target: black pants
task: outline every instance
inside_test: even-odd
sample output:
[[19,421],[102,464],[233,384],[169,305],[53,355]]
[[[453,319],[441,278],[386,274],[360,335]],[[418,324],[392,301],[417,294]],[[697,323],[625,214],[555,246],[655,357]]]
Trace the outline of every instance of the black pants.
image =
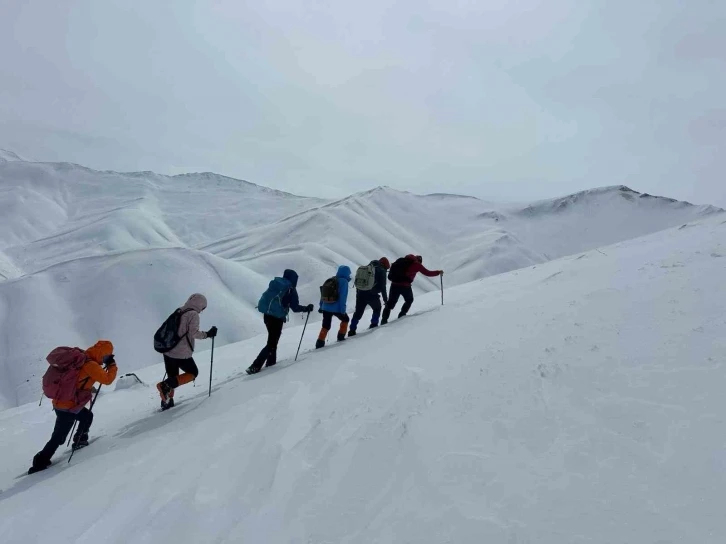
[[198,368],[193,358],[183,359],[176,359],[164,355],[164,360],[167,377],[167,382],[173,389],[179,386],[178,378],[180,371],[191,374],[196,378],[198,376],[199,372]]
[[359,291],[356,294],[356,302],[355,311],[351,320],[350,329],[356,332],[358,324],[362,317],[367,306],[371,307],[373,314],[371,320],[371,325],[378,325],[382,307],[380,298],[377,293],[373,294]]
[[384,324],[388,321],[391,312],[395,307],[400,297],[403,297],[404,303],[398,316],[399,317],[406,316],[414,300],[413,290],[411,286],[404,286],[393,284],[390,286],[388,302],[383,312],[382,323]]
[[344,313],[335,313],[331,312],[323,311],[322,327],[323,329],[330,330],[332,326],[332,318],[336,317],[343,323],[348,323],[349,319],[348,315]]
[[88,408],[84,408],[76,414],[71,412],[56,410],[56,420],[53,432],[51,438],[40,452],[35,457],[33,462],[34,466],[47,465],[58,448],[65,443],[68,435],[76,421],[78,421],[78,426],[74,438],[74,442],[82,438],[87,439],[89,430],[93,420],[93,414]]
[[266,362],[268,366],[276,365],[276,353],[278,345],[282,332],[285,320],[266,314],[264,314],[264,321],[268,334],[267,344],[259,353],[253,364],[260,369]]

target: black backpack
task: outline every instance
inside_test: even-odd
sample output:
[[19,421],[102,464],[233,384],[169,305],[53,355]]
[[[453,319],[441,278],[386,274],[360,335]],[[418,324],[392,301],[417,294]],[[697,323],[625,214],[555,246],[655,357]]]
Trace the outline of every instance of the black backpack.
[[180,342],[182,337],[179,336],[179,331],[181,316],[188,311],[193,311],[190,309],[183,310],[177,309],[167,318],[156,332],[154,336],[154,350],[160,353],[167,353],[172,349]]
[[410,258],[402,257],[396,260],[392,265],[388,274],[388,279],[394,283],[406,283],[410,282],[410,278],[405,274],[413,262]]
[[334,303],[338,301],[340,296],[339,292],[338,277],[331,277],[326,280],[320,288],[321,295],[321,299],[323,303]]

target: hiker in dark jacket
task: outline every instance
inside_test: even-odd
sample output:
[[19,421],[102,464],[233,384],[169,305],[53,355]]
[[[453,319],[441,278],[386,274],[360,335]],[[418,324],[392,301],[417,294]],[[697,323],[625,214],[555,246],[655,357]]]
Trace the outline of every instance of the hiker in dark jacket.
[[380,259],[372,261],[369,264],[375,269],[375,282],[372,289],[366,290],[356,289],[356,304],[355,311],[352,318],[348,334],[349,337],[356,335],[358,324],[362,317],[367,306],[371,307],[373,313],[369,328],[374,328],[378,326],[382,308],[381,301],[381,295],[385,305],[388,301],[386,272],[390,267],[390,262],[385,256]]
[[178,332],[180,340],[177,345],[163,355],[167,377],[164,381],[157,383],[157,389],[161,398],[161,409],[165,410],[174,406],[174,389],[195,380],[199,373],[198,368],[192,356],[194,352],[196,338],[200,340],[216,337],[217,327],[213,326],[206,332],[200,330],[200,313],[207,308],[207,300],[204,295],[196,293],[191,295],[185,304],[178,309],[182,312]]
[[246,370],[247,374],[254,374],[260,371],[264,365],[270,367],[276,365],[277,347],[289,310],[299,313],[305,312],[309,313],[314,310],[314,305],[301,306],[296,288],[298,281],[298,275],[294,270],[286,269],[282,278],[276,277],[270,283],[268,288],[262,296],[258,304],[258,310],[264,314],[264,321],[268,334],[267,342],[249,368]]
[[320,305],[320,311],[323,315],[322,326],[316,344],[316,349],[324,347],[327,335],[332,326],[332,318],[336,317],[341,321],[337,337],[338,342],[345,340],[349,322],[349,318],[346,312],[347,301],[349,289],[348,284],[351,279],[351,268],[342,264],[338,269],[335,278],[337,282],[338,297],[336,301],[324,302],[321,298]]
[[399,259],[393,264],[389,273],[389,278],[391,282],[388,301],[383,312],[381,324],[385,325],[388,321],[391,312],[395,307],[400,296],[404,297],[404,303],[398,316],[400,318],[406,316],[414,300],[412,285],[415,278],[416,274],[420,272],[428,277],[434,277],[443,275],[443,270],[430,271],[422,265],[422,257],[410,254],[405,257]]

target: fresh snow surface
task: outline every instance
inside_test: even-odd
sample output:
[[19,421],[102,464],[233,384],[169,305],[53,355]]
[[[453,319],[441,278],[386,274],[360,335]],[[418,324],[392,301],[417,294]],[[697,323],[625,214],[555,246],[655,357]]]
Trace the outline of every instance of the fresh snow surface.
[[[292,267],[300,274],[299,291],[303,302],[318,302],[320,285],[342,263],[354,268],[385,255],[391,260],[411,252],[423,255],[425,266],[446,269],[445,285],[453,286],[694,221],[720,210],[644,195],[619,186],[592,190],[529,205],[497,205],[469,197],[440,194],[422,196],[381,187],[334,202],[296,196],[211,173],[165,176],[147,172],[128,173],[102,172],[67,163],[14,162],[0,162],[0,330],[5,331],[0,347],[0,410],[28,402],[40,395],[40,377],[47,367],[44,357],[55,345],[89,346],[100,337],[111,339],[130,370],[146,367],[158,360],[150,339],[161,322],[193,292],[202,292],[209,298],[209,307],[202,317],[202,327],[219,326],[219,346],[253,337],[265,330],[255,306],[269,279]],[[417,295],[439,289],[438,278],[419,277],[414,285]]]
[[[161,364],[138,373],[147,386],[102,390],[91,435],[102,437],[67,463],[60,449],[55,466],[39,474],[18,478],[51,433],[54,417],[48,405],[29,404],[0,413],[0,531],[4,543],[72,542],[76,543],[237,542],[292,543],[416,543],[423,542],[553,544],[573,543],[720,544],[726,541],[726,519],[721,512],[726,496],[725,458],[726,324],[726,220],[717,216],[678,228],[449,289],[442,308],[436,292],[416,298],[413,315],[356,338],[315,352],[316,327],[308,327],[299,361],[291,362],[301,331],[299,316],[283,336],[279,366],[248,378],[242,372],[264,341],[261,337],[215,350],[213,395],[208,399],[209,351],[196,354],[201,373],[196,383],[177,390],[178,407],[160,414],[154,384],[163,374]],[[122,374],[132,363],[118,358]]]

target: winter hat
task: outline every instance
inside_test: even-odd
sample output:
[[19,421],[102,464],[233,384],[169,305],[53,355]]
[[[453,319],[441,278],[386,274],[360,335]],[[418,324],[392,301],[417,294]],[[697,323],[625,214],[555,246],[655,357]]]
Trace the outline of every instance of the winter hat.
[[416,258],[416,260],[420,263],[422,263],[423,262],[422,257],[421,255],[417,255]]
[[390,269],[390,261],[385,257],[381,257],[379,260],[379,261],[383,267],[387,270]]

